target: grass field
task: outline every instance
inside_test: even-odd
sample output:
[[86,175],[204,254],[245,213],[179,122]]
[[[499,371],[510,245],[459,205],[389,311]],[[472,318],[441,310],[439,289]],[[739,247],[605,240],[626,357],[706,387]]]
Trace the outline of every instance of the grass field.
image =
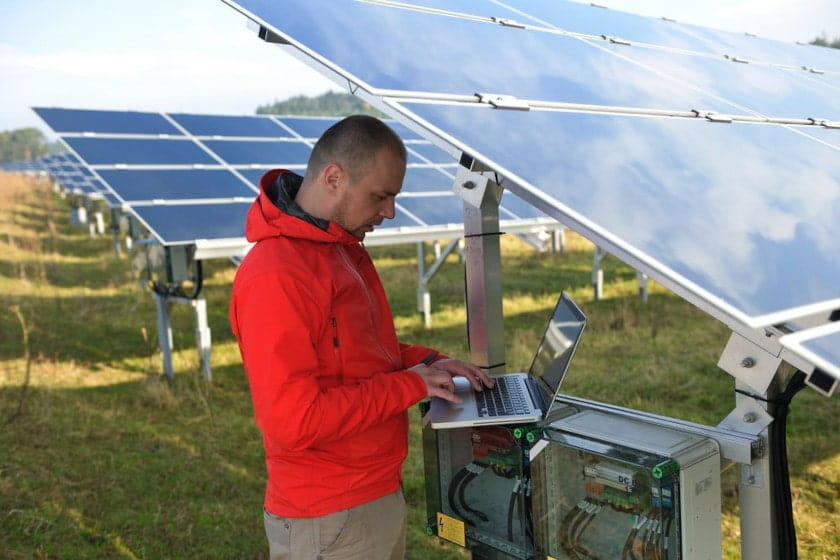
[[[207,383],[199,372],[190,311],[173,307],[175,382],[161,380],[154,302],[137,281],[129,257],[115,257],[108,238],[95,238],[68,223],[68,204],[44,184],[0,173],[0,559],[266,559],[261,513],[264,471],[260,439],[253,422],[247,384],[225,315],[234,268],[224,260],[206,262],[204,287],[213,339],[213,381]],[[726,327],[654,284],[647,304],[636,298],[635,272],[612,258],[605,260],[605,298],[593,302],[590,285],[591,245],[571,234],[563,255],[538,254],[513,239],[503,239],[504,295],[506,350],[510,369],[526,368],[544,321],[560,290],[567,290],[591,318],[566,383],[570,394],[712,425],[716,425],[734,406],[731,378],[715,366],[728,337]],[[840,443],[838,402],[806,389],[794,399],[788,424],[788,445],[800,558],[832,560],[840,556]],[[400,336],[466,358],[463,271],[453,256],[432,284],[433,329],[425,329],[416,309],[416,249],[411,245],[371,250],[389,293]],[[417,409],[412,411],[411,453],[405,467],[406,498],[410,506],[409,559],[468,559],[463,549],[426,536],[423,474]],[[732,470],[724,473],[724,558],[740,558],[736,485]]]

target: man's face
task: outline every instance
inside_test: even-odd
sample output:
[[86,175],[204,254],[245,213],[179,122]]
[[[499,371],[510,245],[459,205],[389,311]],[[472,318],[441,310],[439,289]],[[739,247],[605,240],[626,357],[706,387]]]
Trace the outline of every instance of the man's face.
[[353,181],[347,176],[348,184],[344,186],[332,220],[360,241],[385,219],[393,219],[395,215],[395,197],[400,192],[405,173],[405,162],[389,149],[380,149],[367,171]]

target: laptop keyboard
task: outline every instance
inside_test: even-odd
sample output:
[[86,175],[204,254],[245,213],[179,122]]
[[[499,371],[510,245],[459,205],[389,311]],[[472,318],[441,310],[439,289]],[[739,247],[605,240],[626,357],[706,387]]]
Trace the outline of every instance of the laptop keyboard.
[[527,413],[530,408],[522,384],[515,380],[511,381],[504,377],[496,377],[494,388],[476,392],[476,402],[479,416],[503,416]]

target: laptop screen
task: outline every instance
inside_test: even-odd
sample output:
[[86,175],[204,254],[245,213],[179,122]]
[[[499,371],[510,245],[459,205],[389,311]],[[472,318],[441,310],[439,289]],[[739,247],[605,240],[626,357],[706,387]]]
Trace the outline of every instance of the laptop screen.
[[549,320],[542,340],[536,352],[529,370],[531,377],[537,380],[543,394],[546,399],[546,405],[550,406],[556,397],[580,339],[586,322],[586,317],[583,313],[567,294],[562,293]]

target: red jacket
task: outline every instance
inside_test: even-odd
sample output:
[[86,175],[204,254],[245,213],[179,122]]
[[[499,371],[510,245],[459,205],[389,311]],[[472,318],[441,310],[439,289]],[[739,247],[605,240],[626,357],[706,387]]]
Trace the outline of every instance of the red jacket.
[[405,369],[420,362],[433,351],[427,347],[402,345],[398,342],[387,298],[370,257],[360,242],[333,222],[326,222],[305,214],[293,201],[301,178],[284,170],[271,170],[261,178],[259,195],[247,214],[246,238],[256,243],[238,268],[233,285],[229,316],[247,374],[258,427],[262,432],[268,476],[264,507],[271,513],[286,517],[316,517],[362,504],[398,490],[401,484],[401,466],[407,454],[408,408],[428,395],[422,377]]

